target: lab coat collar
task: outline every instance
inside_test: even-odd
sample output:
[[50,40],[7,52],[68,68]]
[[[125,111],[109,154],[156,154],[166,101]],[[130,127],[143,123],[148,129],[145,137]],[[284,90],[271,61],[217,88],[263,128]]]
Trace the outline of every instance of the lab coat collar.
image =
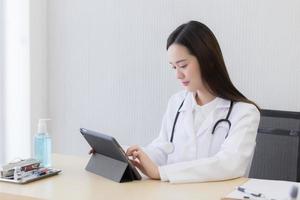
[[184,113],[184,129],[192,136],[198,136],[204,133],[207,129],[212,128],[214,121],[216,116],[214,115],[221,109],[229,109],[230,105],[230,101],[219,97],[216,97],[218,102],[213,112],[211,112],[203,122],[198,131],[194,131],[193,116],[193,102],[192,104],[193,99],[191,98],[194,98],[193,93],[190,92],[186,95],[184,103],[182,107],[179,111],[179,112],[183,111]]
[[[179,111],[179,112],[186,111],[193,111],[193,103],[194,93],[192,92],[188,92],[185,97],[184,103],[183,105]],[[215,97],[217,98],[219,102],[216,107],[217,108],[229,108],[230,106],[230,101],[222,98],[220,97]]]

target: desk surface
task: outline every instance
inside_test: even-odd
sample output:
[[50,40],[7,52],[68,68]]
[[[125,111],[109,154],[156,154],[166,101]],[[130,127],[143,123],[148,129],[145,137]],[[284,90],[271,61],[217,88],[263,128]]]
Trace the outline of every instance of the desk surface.
[[117,183],[88,172],[84,169],[88,160],[88,156],[84,157],[71,156],[55,154],[53,156],[53,162],[54,168],[59,168],[63,170],[62,174],[23,185],[20,185],[0,182],[0,198],[2,193],[26,196],[29,200],[30,197],[46,199],[82,199],[128,199],[132,200],[139,199],[152,199],[173,199],[171,200],[179,199],[216,200],[227,195],[229,193],[237,186],[242,184],[248,179],[242,178],[226,181],[203,183],[181,184],[172,184],[165,182],[150,180],[146,180],[123,183]]

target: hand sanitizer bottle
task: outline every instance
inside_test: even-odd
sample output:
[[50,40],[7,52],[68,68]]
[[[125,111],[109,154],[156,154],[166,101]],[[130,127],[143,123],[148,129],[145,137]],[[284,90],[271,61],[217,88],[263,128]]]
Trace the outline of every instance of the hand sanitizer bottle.
[[45,123],[51,119],[39,119],[38,128],[37,134],[35,135],[34,140],[34,156],[37,160],[41,161],[41,164],[39,164],[43,167],[51,167],[51,139],[47,130],[47,123]]

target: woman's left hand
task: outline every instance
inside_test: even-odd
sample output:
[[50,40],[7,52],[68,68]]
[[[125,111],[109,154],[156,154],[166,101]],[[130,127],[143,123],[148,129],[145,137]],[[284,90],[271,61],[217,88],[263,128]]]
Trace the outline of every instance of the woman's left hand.
[[160,179],[160,177],[158,167],[149,157],[142,149],[142,148],[136,145],[128,148],[126,153],[128,156],[132,156],[132,163],[143,173],[149,177],[153,179]]

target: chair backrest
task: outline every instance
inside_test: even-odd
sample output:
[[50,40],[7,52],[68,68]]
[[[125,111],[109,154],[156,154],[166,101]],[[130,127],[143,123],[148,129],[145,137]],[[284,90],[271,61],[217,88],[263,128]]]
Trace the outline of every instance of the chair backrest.
[[249,175],[250,178],[256,178],[277,180],[300,181],[300,112],[294,112],[271,110],[261,110],[261,118],[258,131],[256,148],[254,154]]

